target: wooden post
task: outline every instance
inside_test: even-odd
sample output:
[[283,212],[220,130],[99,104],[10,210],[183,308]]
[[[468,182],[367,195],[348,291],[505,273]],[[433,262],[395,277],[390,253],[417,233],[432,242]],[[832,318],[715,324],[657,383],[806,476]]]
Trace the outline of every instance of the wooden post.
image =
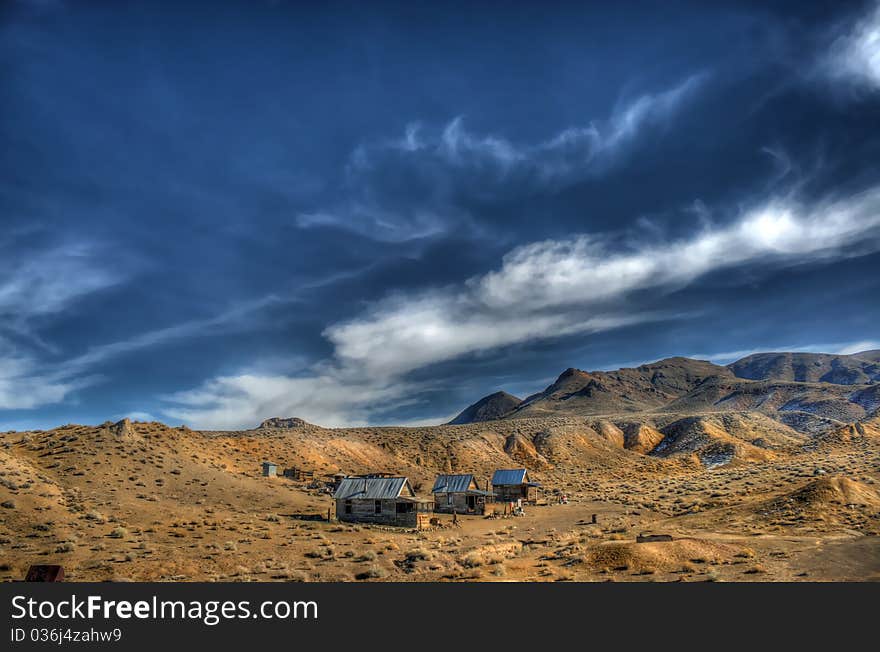
[[591,517],[591,524],[596,524],[597,522],[597,514],[593,513]]

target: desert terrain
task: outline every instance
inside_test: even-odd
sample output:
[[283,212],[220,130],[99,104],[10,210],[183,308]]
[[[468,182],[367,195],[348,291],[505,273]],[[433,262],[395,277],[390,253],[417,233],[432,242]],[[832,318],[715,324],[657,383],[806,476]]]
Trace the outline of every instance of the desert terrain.
[[[476,402],[449,424],[430,427],[325,428],[293,418],[270,419],[252,430],[215,432],[129,421],[0,434],[0,580],[20,580],[31,563],[60,563],[73,581],[880,581],[880,351],[846,356],[811,354],[759,354],[725,366],[680,357],[611,372],[564,371],[546,390],[523,400],[500,391]],[[526,506],[523,517],[439,516],[437,527],[421,531],[328,521],[333,504],[322,478],[338,473],[390,472],[408,476],[419,494],[428,495],[436,473],[473,473],[482,486],[496,468],[524,467],[541,483],[546,504]],[[261,476],[262,461],[315,471],[315,482]],[[671,535],[671,541],[637,542],[644,533]]]

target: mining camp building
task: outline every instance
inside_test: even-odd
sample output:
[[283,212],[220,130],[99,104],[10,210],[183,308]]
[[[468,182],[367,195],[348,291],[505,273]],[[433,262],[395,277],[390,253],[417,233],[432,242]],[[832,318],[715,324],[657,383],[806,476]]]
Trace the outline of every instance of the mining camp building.
[[494,472],[492,479],[492,487],[495,498],[500,502],[513,502],[519,500],[529,503],[535,503],[538,499],[540,484],[530,481],[527,469],[501,469]]
[[434,498],[434,508],[435,512],[484,515],[487,500],[492,496],[491,492],[480,490],[472,474],[451,474],[449,475],[440,475],[436,478],[432,491]]
[[346,477],[340,481],[333,495],[336,505],[337,519],[341,521],[372,523],[417,528],[428,527],[433,509],[433,501],[416,496],[411,484],[406,477]]

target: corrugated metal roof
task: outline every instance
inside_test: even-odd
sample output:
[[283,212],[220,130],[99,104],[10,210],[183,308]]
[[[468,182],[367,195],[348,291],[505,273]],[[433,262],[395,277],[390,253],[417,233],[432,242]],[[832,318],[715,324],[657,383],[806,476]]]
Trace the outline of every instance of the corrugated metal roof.
[[345,478],[341,480],[339,485],[333,495],[334,499],[347,499],[351,498],[366,499],[391,499],[399,497],[408,482],[407,477],[392,477],[390,478]]
[[494,472],[492,479],[492,485],[494,486],[515,485],[522,484],[527,482],[527,470],[524,468],[520,469],[501,469]]
[[431,493],[441,492],[450,493],[464,492],[468,490],[473,478],[473,474],[449,474],[447,475],[439,475],[436,479]]

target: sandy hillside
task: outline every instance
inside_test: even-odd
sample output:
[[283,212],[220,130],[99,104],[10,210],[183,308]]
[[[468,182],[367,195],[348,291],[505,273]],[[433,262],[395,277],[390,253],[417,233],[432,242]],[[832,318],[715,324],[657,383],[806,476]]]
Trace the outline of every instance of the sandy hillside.
[[[0,434],[0,579],[20,579],[30,563],[62,563],[70,580],[444,581],[448,580],[637,581],[880,580],[880,424],[876,418],[824,428],[819,434],[796,429],[757,410],[701,413],[629,412],[578,417],[562,414],[432,427],[325,429],[297,420],[273,420],[252,431],[200,432],[153,423],[70,425],[43,432]],[[408,475],[423,495],[438,472],[474,472],[482,485],[495,468],[526,465],[544,486],[548,504],[527,508],[525,516],[516,518],[442,517],[439,528],[419,532],[325,521],[331,501],[322,486],[260,476],[263,459],[324,474],[387,471]],[[637,543],[639,533],[670,534],[672,541]],[[557,504],[560,491],[569,496],[569,505]]]

